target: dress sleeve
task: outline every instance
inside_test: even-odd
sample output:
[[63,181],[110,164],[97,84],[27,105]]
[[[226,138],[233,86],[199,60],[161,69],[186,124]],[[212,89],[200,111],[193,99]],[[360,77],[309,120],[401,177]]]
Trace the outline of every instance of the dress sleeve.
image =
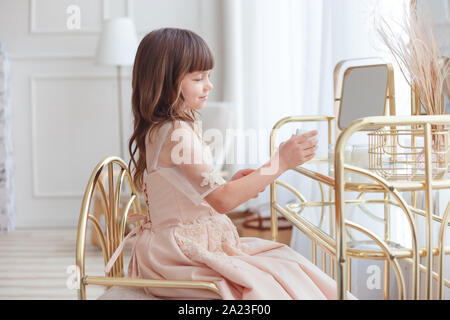
[[166,170],[165,174],[170,176],[169,178],[172,183],[184,193],[197,205],[210,193],[226,182],[217,170],[215,170],[213,161],[210,149],[201,139],[188,123],[179,120],[175,125],[168,136],[168,147],[166,153],[170,151],[170,160],[172,164],[171,170]]

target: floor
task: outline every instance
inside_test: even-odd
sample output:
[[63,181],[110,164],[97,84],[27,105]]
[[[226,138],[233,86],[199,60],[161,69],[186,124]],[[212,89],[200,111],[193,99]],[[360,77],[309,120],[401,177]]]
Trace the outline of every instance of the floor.
[[[0,300],[20,299],[27,300],[51,300],[55,299],[62,300],[72,300],[77,299],[76,290],[69,289],[67,283],[70,285],[70,275],[69,266],[75,265],[75,259],[76,229],[43,229],[41,230],[17,230],[4,235],[0,235]],[[86,270],[87,274],[103,275],[104,262],[101,250],[91,245],[88,240],[86,248]],[[87,299],[95,299],[104,292],[104,286],[86,286]],[[128,263],[131,248],[127,245],[124,251],[125,263]]]

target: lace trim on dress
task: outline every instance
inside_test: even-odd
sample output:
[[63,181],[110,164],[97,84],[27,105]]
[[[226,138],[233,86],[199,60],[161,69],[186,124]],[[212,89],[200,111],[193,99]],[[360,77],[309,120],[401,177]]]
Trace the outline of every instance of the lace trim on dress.
[[201,173],[202,177],[204,178],[200,185],[201,187],[205,186],[210,185],[210,187],[214,187],[215,185],[219,185],[223,184],[223,179],[219,172],[215,169],[214,168],[211,172]]
[[204,263],[213,260],[220,260],[237,268],[234,259],[229,259],[233,256],[239,256],[246,255],[240,248],[239,236],[236,227],[227,216],[217,214],[196,219],[193,223],[178,225],[174,232],[174,236],[177,243],[182,252],[189,258],[195,261]]

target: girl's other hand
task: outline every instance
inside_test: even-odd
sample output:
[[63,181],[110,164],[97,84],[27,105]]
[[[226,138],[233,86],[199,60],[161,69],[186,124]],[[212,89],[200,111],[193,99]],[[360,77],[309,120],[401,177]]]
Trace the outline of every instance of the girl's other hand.
[[[246,169],[240,170],[234,175],[233,176],[230,180],[231,181],[239,179],[249,174],[250,174],[256,170],[248,168]],[[258,196],[258,194],[256,194],[256,195],[251,198],[257,198]],[[266,189],[261,189],[263,190],[258,191],[258,193],[262,192]]]
[[280,163],[285,170],[293,169],[305,163],[310,160],[315,156],[315,152],[317,148],[318,139],[312,138],[318,134],[317,130],[314,130],[301,135],[297,135],[293,134],[289,140],[287,140],[280,144],[278,150],[280,159]]
[[256,170],[248,168],[246,169],[240,170],[234,175],[233,176],[230,180],[231,181],[239,179],[255,171]]

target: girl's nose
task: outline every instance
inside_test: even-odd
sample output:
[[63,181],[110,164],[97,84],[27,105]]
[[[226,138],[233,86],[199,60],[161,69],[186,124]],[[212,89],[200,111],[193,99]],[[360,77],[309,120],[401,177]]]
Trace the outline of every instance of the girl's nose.
[[208,80],[207,85],[208,90],[212,90],[214,87],[210,80]]

